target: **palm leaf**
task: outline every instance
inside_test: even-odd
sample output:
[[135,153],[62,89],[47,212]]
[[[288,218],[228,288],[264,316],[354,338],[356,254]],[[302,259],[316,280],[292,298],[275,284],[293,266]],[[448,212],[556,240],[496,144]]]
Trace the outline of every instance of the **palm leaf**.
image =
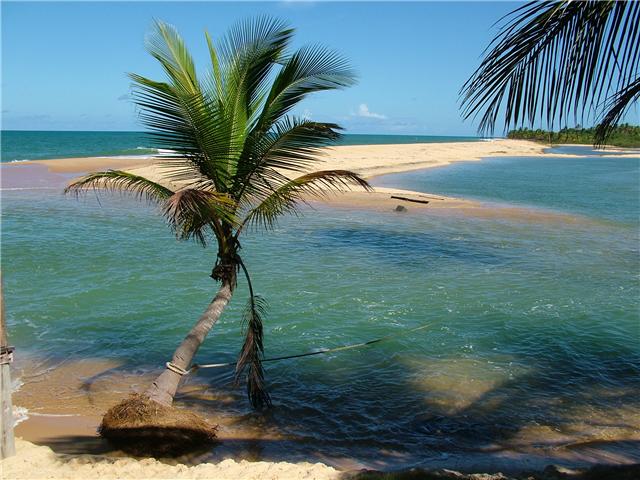
[[[240,158],[234,184],[246,183],[267,158],[267,151],[272,150],[271,158],[281,157],[283,169],[301,171],[300,159],[309,164],[317,154],[317,148],[331,143],[339,138],[337,125],[313,122],[284,117],[291,109],[311,93],[347,87],[355,83],[355,75],[344,58],[335,52],[320,46],[308,46],[300,49],[286,58],[280,71],[273,82],[254,126],[248,136]],[[282,150],[277,152],[277,148],[285,143],[289,144],[290,150],[286,160]],[[247,190],[241,187],[239,198]]]
[[291,40],[294,30],[288,26],[285,22],[265,16],[260,16],[255,18],[242,21],[234,25],[220,43],[219,49],[224,66],[225,79],[227,91],[229,100],[228,104],[236,108],[243,108],[247,111],[258,104],[269,79],[269,75],[273,68],[280,62],[285,51]]
[[607,111],[596,128],[595,137],[595,142],[596,146],[602,146],[606,143],[606,139],[610,136],[616,126],[624,116],[629,107],[640,99],[640,76],[634,82],[615,94],[608,100],[606,105]]
[[289,181],[274,191],[258,205],[248,212],[237,231],[237,237],[246,225],[258,225],[267,228],[273,227],[278,217],[286,213],[294,212],[300,202],[304,202],[309,198],[324,198],[332,192],[347,190],[355,186],[371,192],[372,188],[368,182],[353,172],[344,170],[327,170],[310,173]]
[[201,91],[198,80],[194,62],[183,40],[174,27],[165,23],[160,21],[155,21],[155,28],[147,37],[146,41],[147,49],[152,56],[157,59],[174,85],[181,91],[190,93],[196,95]]
[[124,171],[114,170],[107,170],[109,171],[97,172],[88,174],[73,181],[65,188],[64,193],[78,195],[89,190],[94,190],[116,191],[130,193],[140,199],[144,198],[159,203],[164,201],[173,195],[173,191],[166,187],[141,176],[135,175]]
[[227,114],[217,98],[217,90],[210,91],[198,81],[194,64],[183,41],[173,27],[157,21],[155,30],[147,39],[147,47],[152,56],[158,60],[167,75],[167,82],[158,82],[136,74],[129,74],[134,83],[133,96],[134,101],[141,111],[140,119],[150,130],[150,136],[156,145],[176,152],[174,159],[165,158],[165,164],[174,169],[175,176],[189,175],[189,169],[185,167],[184,159],[188,160],[201,176],[209,179],[219,192],[226,189],[227,172],[233,159],[230,158]]
[[240,22],[230,29],[229,33],[224,37],[216,50],[209,42],[210,54],[212,58],[214,83],[224,85],[224,94],[219,96],[220,88],[214,87],[223,115],[222,120],[219,124],[224,133],[225,141],[221,145],[225,150],[223,155],[228,159],[226,173],[229,178],[235,174],[238,159],[243,151],[248,134],[255,119],[266,90],[272,69],[280,62],[282,55],[290,41],[293,31],[282,22],[268,17],[260,17]]
[[319,161],[324,152],[323,148],[333,144],[341,138],[341,128],[338,124],[316,122],[304,119],[284,118],[276,124],[271,132],[263,136],[258,152],[258,156],[261,160],[255,165],[255,170],[270,168],[296,172],[305,171],[310,165]]
[[313,122],[305,119],[286,117],[275,124],[271,131],[262,135],[258,144],[254,145],[254,149],[251,155],[246,155],[241,158],[234,181],[236,186],[234,190],[236,199],[240,205],[244,205],[247,197],[260,197],[265,198],[272,193],[274,189],[290,180],[280,172],[295,172],[300,173],[308,170],[312,164],[318,162],[324,153],[322,147],[330,145],[340,138],[340,128],[337,124]]
[[264,371],[262,363],[262,357],[264,353],[263,338],[263,322],[267,309],[267,304],[264,298],[252,293],[247,303],[243,316],[243,326],[245,337],[236,365],[236,383],[242,375],[246,373],[247,391],[248,397],[253,407],[258,409],[271,405],[271,400],[266,388],[264,378]]
[[288,58],[273,82],[260,117],[252,134],[259,137],[271,128],[274,123],[310,94],[322,91],[345,88],[351,86],[356,83],[356,76],[346,60],[336,52],[319,45],[313,45],[299,49]]
[[461,99],[464,119],[480,116],[479,132],[492,134],[499,114],[504,113],[504,128],[527,123],[532,126],[535,121],[543,120],[551,130],[556,121],[564,126],[570,117],[584,124],[586,119],[600,115],[601,99],[628,86],[638,73],[640,36],[640,2],[606,1],[578,1],[561,0],[548,2],[530,2],[517,9],[505,18],[500,32],[491,44],[480,66],[461,88]]

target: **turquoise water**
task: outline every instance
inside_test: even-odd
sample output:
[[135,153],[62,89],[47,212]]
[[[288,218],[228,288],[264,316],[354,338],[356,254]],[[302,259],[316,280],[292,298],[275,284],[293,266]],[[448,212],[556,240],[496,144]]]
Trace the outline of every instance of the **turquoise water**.
[[69,157],[108,156],[146,155],[157,153],[157,149],[152,148],[147,137],[141,132],[88,132],[66,131],[2,131],[1,146],[1,162],[9,162],[23,160],[32,160]]
[[[201,370],[196,377],[212,390],[228,393],[228,401],[202,402],[186,393],[179,401],[230,419],[235,427],[277,432],[280,439],[249,442],[250,458],[323,460],[334,464],[347,457],[381,469],[417,464],[454,465],[456,460],[522,445],[547,453],[559,443],[626,440],[639,426],[640,353],[638,199],[638,159],[584,159],[496,159],[377,179],[395,186],[521,204],[575,215],[575,222],[525,220],[454,215],[402,214],[322,207],[299,218],[285,217],[274,232],[246,236],[243,251],[257,290],[269,300],[271,310],[265,326],[266,356],[277,356],[364,341],[428,323],[430,328],[362,349],[266,365],[266,372],[275,407],[265,415],[251,412],[241,387],[234,387],[232,370]],[[215,286],[208,277],[216,252],[174,240],[153,208],[122,198],[72,200],[54,191],[3,191],[2,260],[10,335],[19,352],[50,359],[97,358],[123,360],[122,372],[144,372],[162,365],[215,292]],[[200,363],[233,361],[241,345],[240,317],[246,291],[243,287],[195,359]],[[213,450],[212,456],[234,454],[237,442],[228,442]]]
[[640,211],[640,199],[638,195],[640,176],[639,158],[633,157],[599,157],[590,156],[573,158],[550,157],[538,158],[492,158],[479,162],[459,163],[441,168],[385,176],[373,183],[382,186],[393,186],[402,185],[408,189],[492,201],[507,202],[537,208],[541,207],[561,212],[575,213],[595,218],[619,221],[626,224],[638,226]]
[[593,156],[605,156],[603,157],[612,156],[614,157],[618,155],[631,154],[640,155],[640,149],[636,148],[627,148],[609,147],[602,149],[595,149],[587,145],[558,145],[544,150],[548,153],[553,153],[577,155],[590,157]]
[[[142,132],[89,132],[67,131],[5,131],[1,134],[1,162],[42,159],[96,156],[122,156],[145,155],[158,153],[149,137]],[[415,143],[434,143],[460,141],[478,141],[478,137],[446,136],[387,135],[374,135],[346,134],[339,143],[345,145]]]

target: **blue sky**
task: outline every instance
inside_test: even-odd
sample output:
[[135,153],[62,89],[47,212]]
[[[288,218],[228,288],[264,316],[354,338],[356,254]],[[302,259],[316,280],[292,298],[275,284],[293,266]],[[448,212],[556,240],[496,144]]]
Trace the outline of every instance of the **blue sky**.
[[321,121],[336,121],[352,133],[459,135],[475,134],[476,124],[462,121],[458,108],[458,89],[479,63],[481,53],[496,32],[492,24],[518,4],[508,2],[346,3],[305,2],[243,3],[117,3],[34,3],[2,2],[2,129],[53,130],[142,130],[128,97],[129,81],[125,72],[133,72],[156,78],[162,73],[144,48],[144,37],[155,17],[175,25],[184,37],[202,70],[207,66],[206,46],[203,33],[206,28],[217,39],[236,21],[257,14],[266,13],[286,20],[297,29],[296,45],[321,42],[339,51],[351,61],[359,75],[358,85],[344,91],[323,93],[307,100],[296,113]]

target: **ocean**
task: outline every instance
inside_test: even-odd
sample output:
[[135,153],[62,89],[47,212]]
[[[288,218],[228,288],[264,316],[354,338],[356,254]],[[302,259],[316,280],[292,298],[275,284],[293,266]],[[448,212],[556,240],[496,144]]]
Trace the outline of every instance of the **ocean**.
[[[498,158],[376,178],[375,184],[478,199],[491,204],[548,212],[548,217],[505,216],[485,217],[469,212],[444,215],[371,211],[347,207],[305,209],[303,217],[284,217],[273,231],[246,235],[242,251],[257,291],[270,302],[265,329],[265,356],[274,357],[366,341],[390,335],[394,338],[365,348],[266,364],[266,376],[275,407],[266,413],[252,412],[242,387],[233,385],[233,368],[201,370],[184,386],[177,405],[199,410],[220,422],[225,440],[198,460],[240,457],[255,460],[301,460],[388,469],[417,465],[454,467],[509,459],[519,465],[592,462],[598,445],[617,458],[639,461],[636,448],[640,417],[640,241],[640,158],[583,156],[578,158]],[[47,392],[49,406],[38,411],[78,414],[81,397],[99,405],[112,391],[121,397],[132,388],[143,389],[152,373],[161,367],[214,294],[215,286],[209,277],[216,251],[175,240],[154,207],[117,196],[66,198],[57,191],[2,191],[2,261],[9,335],[20,362],[16,373],[26,389],[56,371],[65,372]],[[247,291],[241,284],[231,305],[197,355],[196,363],[233,362],[242,343],[241,315]],[[90,361],[111,365],[98,374],[80,374]],[[407,330],[423,325],[429,328],[406,335]],[[83,388],[69,388],[71,380]]]
[[[1,131],[1,153],[0,158],[1,162],[12,162],[24,160],[31,160],[96,156],[142,156],[156,154],[160,151],[153,146],[152,140],[144,132],[110,132],[48,131],[8,131]],[[346,145],[424,143],[470,141],[480,141],[479,137],[402,135],[375,135],[347,134],[336,144]]]

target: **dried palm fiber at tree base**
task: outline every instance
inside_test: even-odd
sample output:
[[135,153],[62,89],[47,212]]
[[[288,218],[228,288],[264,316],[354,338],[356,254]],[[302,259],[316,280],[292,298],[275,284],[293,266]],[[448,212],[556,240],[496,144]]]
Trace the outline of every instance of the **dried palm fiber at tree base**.
[[129,453],[140,456],[174,456],[205,447],[215,442],[217,427],[195,413],[173,407],[162,405],[142,395],[136,394],[124,400],[107,411],[99,428],[99,433],[117,447]]

